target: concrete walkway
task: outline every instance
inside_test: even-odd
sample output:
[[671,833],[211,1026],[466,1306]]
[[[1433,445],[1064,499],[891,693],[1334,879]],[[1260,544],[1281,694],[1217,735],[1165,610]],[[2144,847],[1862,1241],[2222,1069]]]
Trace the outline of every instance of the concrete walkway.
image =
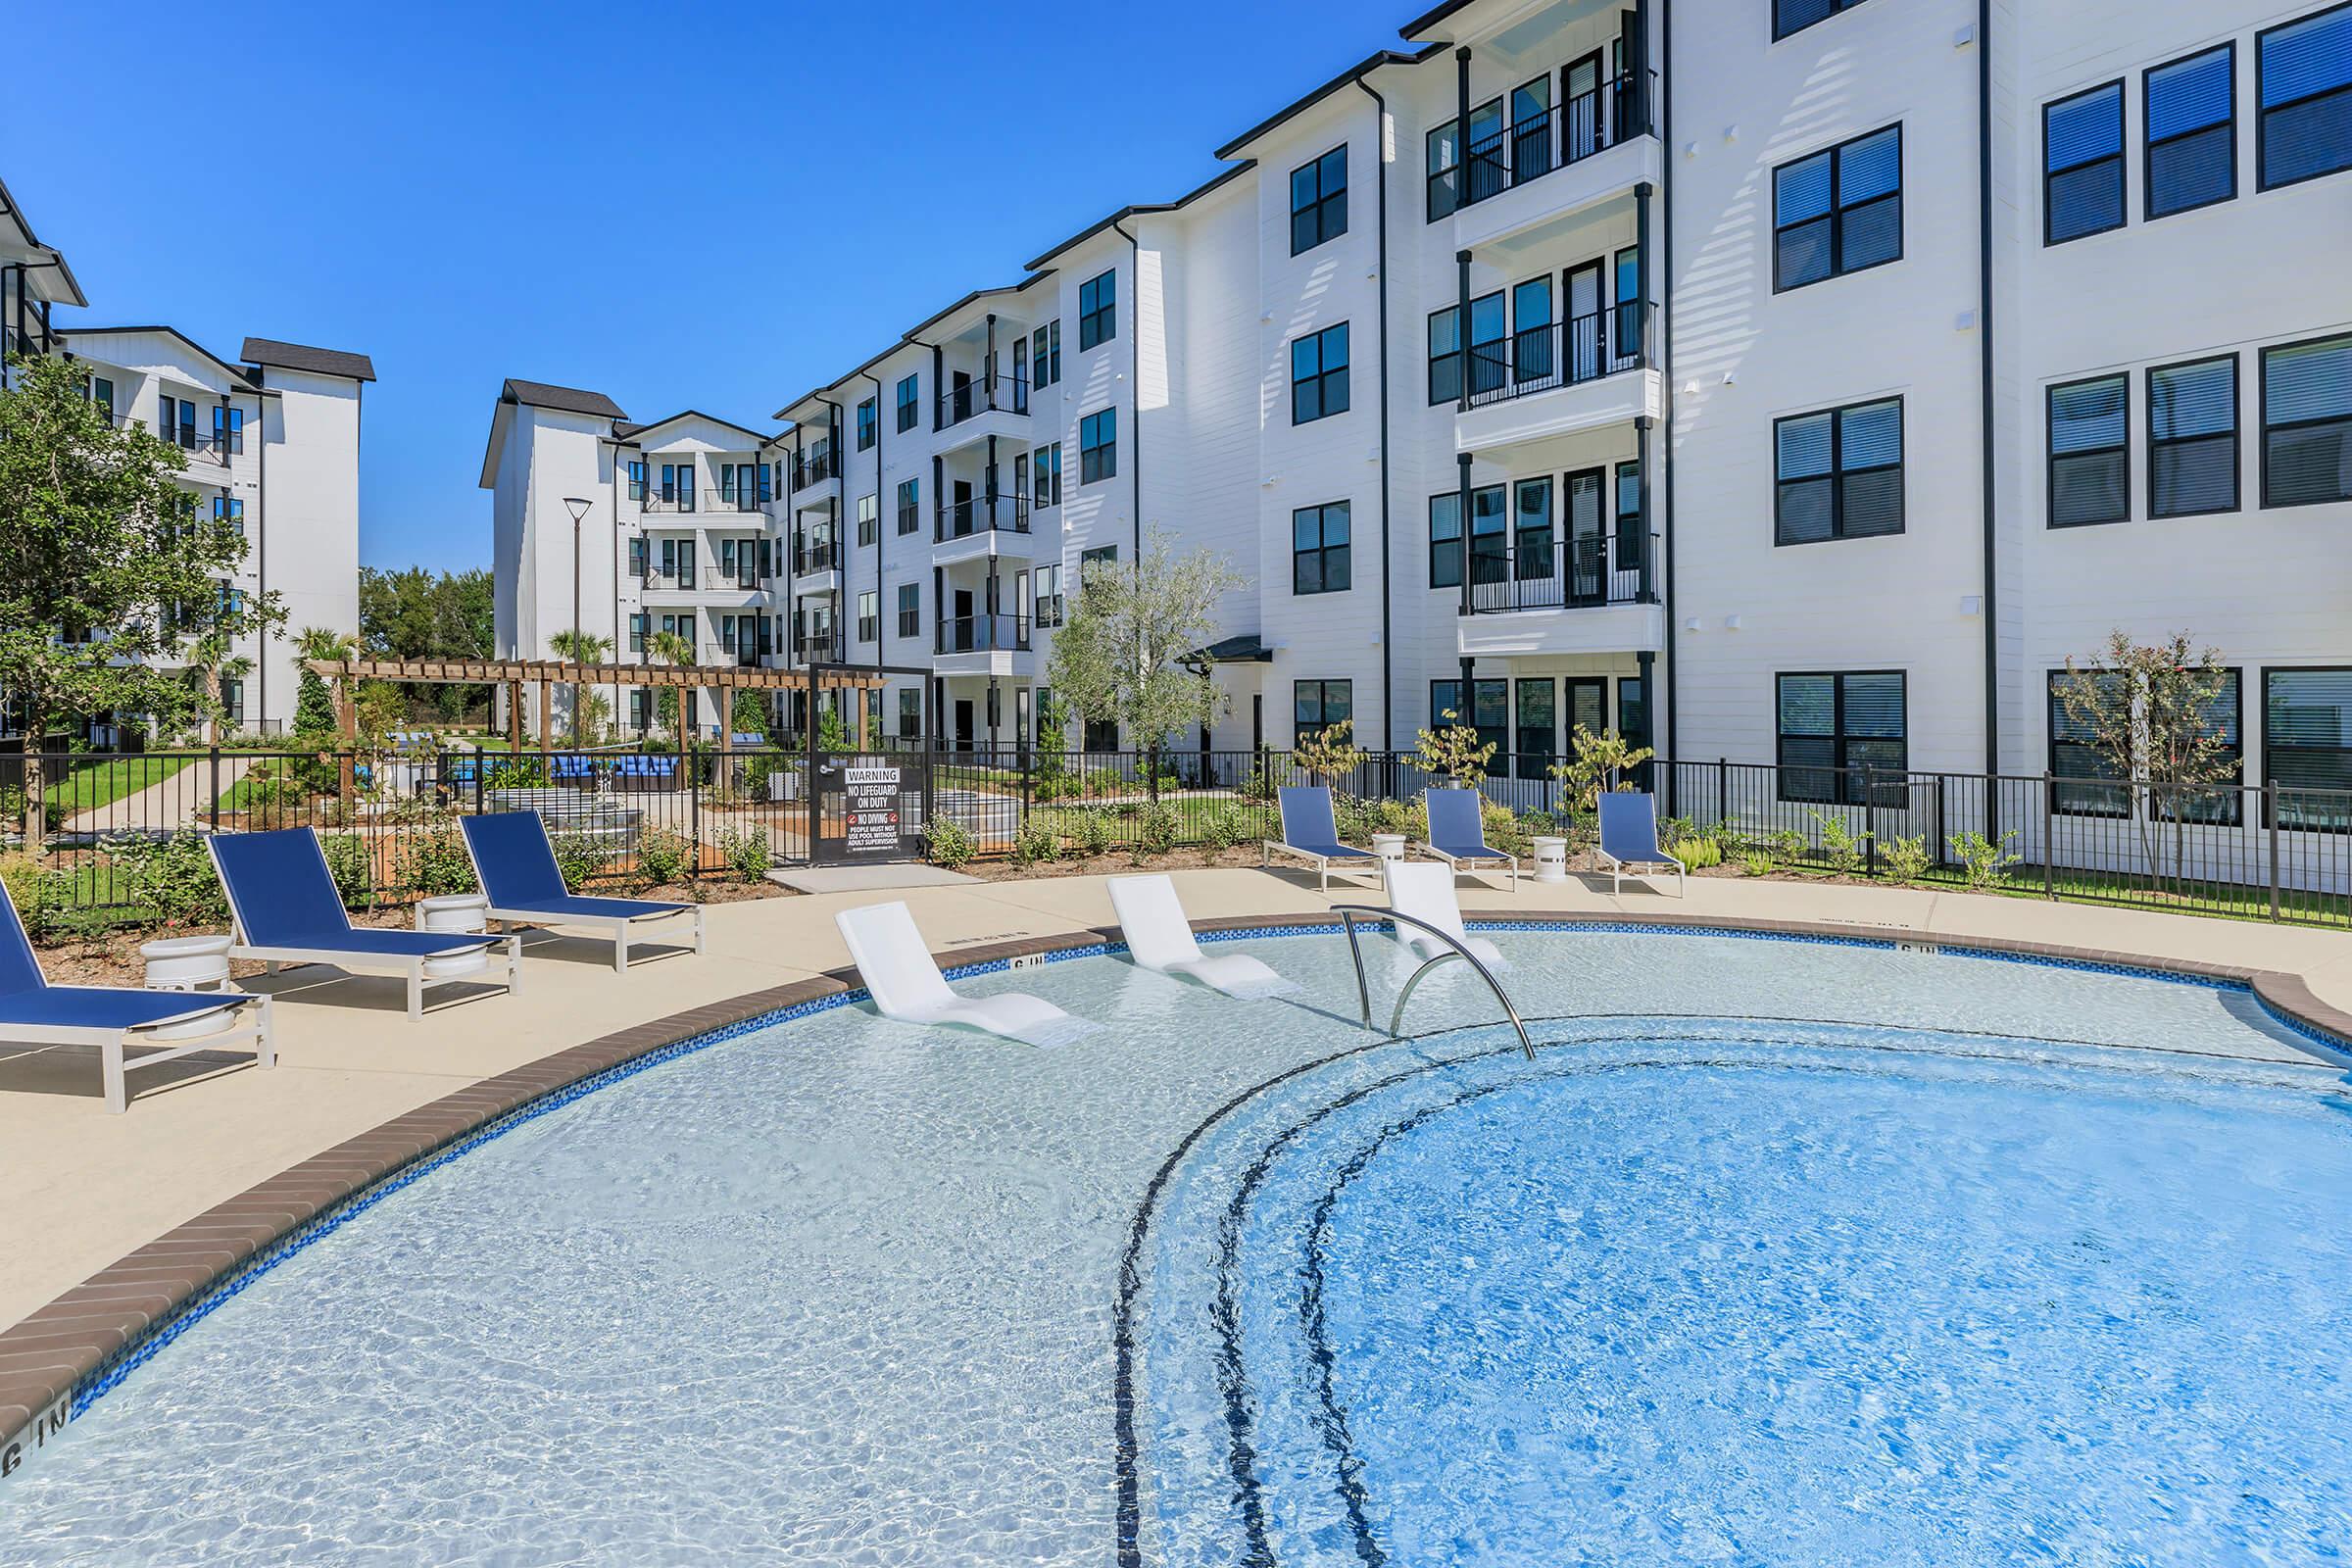
[[[245,774],[255,760],[245,756],[220,758],[218,792],[214,788],[210,760],[198,759],[157,782],[108,804],[72,814],[62,824],[61,834],[169,833],[194,824],[199,813],[211,809],[218,797],[226,795]],[[122,760],[131,765],[138,765],[135,754]]]
[[[127,1114],[103,1113],[95,1053],[0,1047],[0,1322],[11,1324],[138,1246],[303,1159],[468,1084],[636,1023],[820,973],[849,961],[830,918],[838,907],[876,900],[872,892],[853,892],[720,905],[709,910],[710,956],[661,958],[614,976],[608,944],[545,937],[529,946],[522,994],[446,1003],[416,1027],[405,1022],[400,983],[382,978],[332,980],[328,971],[295,970],[276,977],[281,1059],[275,1071],[200,1058],[135,1076]],[[1515,893],[1464,884],[1463,906],[1474,912],[1519,909],[1836,922],[1940,940],[2002,938],[2301,974],[2322,1002],[2352,1009],[2352,934],[1937,892],[1710,878],[1692,880],[1682,902],[1629,883],[1622,899],[1581,879],[1544,887],[1522,879]],[[1066,877],[909,890],[905,895],[935,951],[1112,925],[1102,877]],[[1195,918],[1315,912],[1335,902],[1380,902],[1375,888],[1338,876],[1328,897],[1298,873],[1232,868],[1175,872],[1182,897]]]

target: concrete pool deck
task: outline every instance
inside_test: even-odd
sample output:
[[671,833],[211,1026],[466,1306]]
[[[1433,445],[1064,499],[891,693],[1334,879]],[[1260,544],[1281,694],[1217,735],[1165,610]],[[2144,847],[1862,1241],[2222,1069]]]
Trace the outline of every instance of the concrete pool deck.
[[[709,910],[710,955],[655,958],[615,976],[607,944],[549,937],[528,944],[522,994],[442,1004],[418,1026],[406,1022],[398,982],[297,970],[276,977],[279,1066],[257,1072],[243,1058],[185,1062],[132,1079],[140,1091],[123,1116],[103,1113],[94,1051],[0,1052],[0,1323],[17,1325],[0,1338],[0,1444],[59,1398],[75,1378],[274,1237],[389,1169],[537,1095],[679,1038],[843,988],[828,972],[848,962],[831,920],[835,909],[892,895],[858,893],[742,902]],[[1642,919],[1828,930],[1893,940],[1983,943],[2254,977],[2269,1001],[2330,1031],[2352,1031],[2352,934],[1933,891],[1719,878],[1692,879],[1685,901],[1632,883],[1616,898],[1601,879],[1505,889],[1466,878],[1460,896],[1470,913]],[[1013,949],[1082,942],[1114,922],[1102,877],[1064,877],[912,890],[903,894],[943,962],[971,961]],[[1343,877],[1324,895],[1303,873],[1227,867],[1174,873],[1196,921],[1317,915],[1337,902],[1380,903],[1376,889]]]

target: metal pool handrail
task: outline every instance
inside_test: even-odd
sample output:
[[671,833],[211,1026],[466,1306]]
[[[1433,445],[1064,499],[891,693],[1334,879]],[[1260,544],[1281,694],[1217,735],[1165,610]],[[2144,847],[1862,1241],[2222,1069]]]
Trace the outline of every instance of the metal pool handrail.
[[1333,911],[1341,916],[1351,951],[1358,987],[1361,1025],[1369,1029],[1372,1025],[1368,987],[1356,927],[1357,917],[1374,917],[1410,924],[1445,944],[1452,952],[1438,955],[1420,966],[1402,988],[1392,1019],[1391,1036],[1397,1035],[1404,1004],[1423,974],[1446,958],[1457,956],[1470,965],[1488,985],[1502,1007],[1516,1033],[1527,1059],[1534,1060],[1533,1045],[1518,1012],[1492,972],[1472,954],[1463,942],[1428,921],[1386,906],[1345,905],[1333,906]]

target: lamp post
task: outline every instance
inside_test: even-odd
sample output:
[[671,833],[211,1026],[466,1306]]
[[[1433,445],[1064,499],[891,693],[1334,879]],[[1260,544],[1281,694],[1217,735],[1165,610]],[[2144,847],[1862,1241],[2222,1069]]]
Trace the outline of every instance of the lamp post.
[[[581,581],[581,531],[583,519],[593,504],[588,498],[565,497],[564,503],[569,512],[573,525],[572,622],[571,660],[576,663],[584,662],[585,648],[582,624]],[[581,744],[581,710],[583,687],[576,679],[573,684],[573,711],[571,717],[571,739],[575,748]]]

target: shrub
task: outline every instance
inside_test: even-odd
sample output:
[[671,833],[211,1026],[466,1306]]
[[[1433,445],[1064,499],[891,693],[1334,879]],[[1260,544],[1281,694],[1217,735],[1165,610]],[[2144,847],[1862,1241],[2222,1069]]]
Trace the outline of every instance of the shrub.
[[0,883],[28,930],[33,930],[40,908],[48,874],[31,856],[19,852],[0,853]]
[[542,788],[548,786],[549,778],[544,761],[536,759],[510,759],[489,769],[485,783],[489,789]]
[[1087,857],[1098,857],[1108,854],[1112,849],[1115,839],[1110,811],[1102,808],[1091,808],[1077,812],[1078,829],[1076,835],[1080,852]]
[[129,903],[152,910],[155,920],[167,925],[220,924],[229,919],[227,903],[202,835],[186,829],[163,838],[136,837],[106,840],[105,846],[119,889]]
[[1523,821],[1507,808],[1489,801],[1482,808],[1482,823],[1486,842],[1505,854],[1527,857],[1533,854],[1532,839],[1536,831],[1547,831],[1550,823],[1540,819],[1532,825]]
[[333,834],[321,836],[321,848],[332,879],[344,905],[351,908],[364,908],[370,900],[373,890],[372,864],[368,845],[361,837],[351,834]]
[[2015,831],[2004,832],[1997,844],[1981,833],[1972,831],[1950,836],[1946,842],[1954,857],[1962,865],[1968,886],[1980,890],[1990,890],[1997,887],[2005,876],[2008,867],[2019,862],[2020,858],[2010,849],[2016,837]]
[[951,870],[958,870],[975,858],[978,848],[974,835],[960,824],[945,816],[934,815],[926,826],[925,837],[929,858],[935,862]]
[[567,890],[575,892],[606,869],[614,856],[609,842],[602,834],[565,832],[551,835],[551,844],[558,866]]
[[1231,803],[1222,803],[1208,808],[1201,821],[1201,844],[1213,854],[1230,850],[1250,836],[1248,821],[1242,808]]
[[1781,830],[1744,835],[1740,842],[1749,857],[1763,858],[1769,867],[1792,862],[1802,855],[1806,842],[1802,835],[1791,830]]
[[696,858],[695,848],[681,835],[662,829],[642,831],[637,841],[635,852],[636,867],[650,885],[661,886],[685,882]]
[[774,863],[773,845],[765,829],[754,826],[740,829],[724,829],[718,835],[717,844],[728,867],[737,880],[748,883],[760,881]]
[[397,842],[394,865],[395,886],[403,892],[419,897],[438,897],[477,891],[477,881],[460,831],[445,822],[422,831],[403,834]]
[[1744,857],[1741,863],[1746,874],[1750,876],[1768,876],[1776,867],[1776,862],[1770,854],[1759,852],[1751,852]]
[[1808,814],[1818,827],[1824,853],[1834,870],[1849,875],[1857,869],[1873,834],[1866,829],[1857,834],[1842,815],[1809,809]]
[[1164,803],[1154,802],[1144,810],[1138,827],[1137,848],[1139,856],[1166,854],[1175,848],[1181,835],[1181,824],[1173,808]]
[[1723,850],[1719,841],[1709,834],[1677,839],[1666,845],[1667,853],[1684,863],[1687,868],[1693,871],[1718,865],[1723,862]]
[[1886,863],[1886,874],[1896,883],[1908,885],[1917,881],[1924,873],[1931,858],[1924,834],[1910,837],[1886,837],[1880,841]]
[[1060,835],[1054,812],[1033,811],[1019,826],[1013,843],[1012,858],[1016,864],[1027,865],[1053,862],[1060,857]]

